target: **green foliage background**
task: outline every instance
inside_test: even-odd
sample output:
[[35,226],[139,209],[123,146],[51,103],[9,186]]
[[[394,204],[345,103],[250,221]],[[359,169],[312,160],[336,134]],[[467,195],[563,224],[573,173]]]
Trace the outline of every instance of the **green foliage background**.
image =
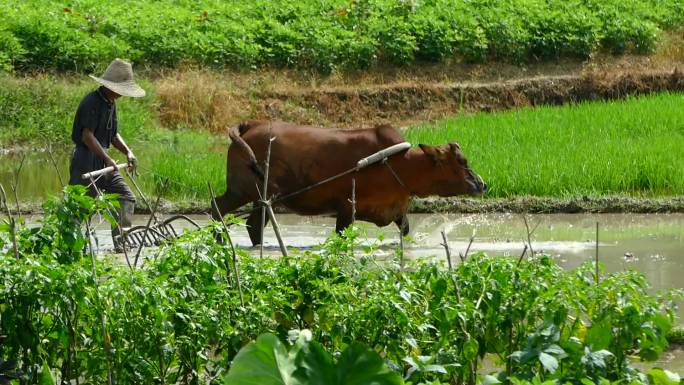
[[184,60],[220,67],[253,68],[263,66],[294,67],[327,72],[335,70],[363,69],[384,64],[404,65],[419,60],[436,62],[455,57],[477,62],[494,59],[515,62],[573,56],[586,57],[599,48],[617,53],[630,52],[646,53],[654,50],[661,31],[681,26],[684,16],[684,5],[681,0],[405,0],[311,0],[195,1],[175,0],[114,2],[99,0],[54,1],[50,0],[1,0],[0,17],[4,21],[0,31],[0,68],[73,70],[86,72],[100,69],[116,56],[151,65],[175,66]]

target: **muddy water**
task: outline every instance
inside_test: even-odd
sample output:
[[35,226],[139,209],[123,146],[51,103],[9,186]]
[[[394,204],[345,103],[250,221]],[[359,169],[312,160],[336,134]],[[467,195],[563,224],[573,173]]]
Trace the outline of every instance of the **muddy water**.
[[[534,252],[542,252],[552,256],[564,267],[573,268],[586,261],[593,260],[596,250],[596,223],[599,222],[599,257],[607,272],[634,269],[644,273],[655,290],[674,288],[684,288],[684,214],[552,214],[527,216],[529,228],[536,228],[531,237]],[[452,255],[466,252],[470,237],[475,237],[469,253],[483,251],[490,255],[519,256],[523,250],[527,232],[521,215],[512,214],[464,215],[457,214],[439,215],[416,214],[409,216],[412,239],[405,243],[405,255],[409,258],[422,258],[446,261],[440,231],[445,230]],[[314,248],[334,231],[334,219],[325,217],[307,217],[280,214],[278,218],[283,236],[288,246],[303,249]],[[367,245],[377,242],[377,238],[384,238],[376,252],[377,257],[392,258],[398,246],[398,232],[396,227],[381,228],[362,222],[358,222],[365,235],[360,242]],[[265,235],[266,253],[279,254],[277,243],[272,227],[268,226]],[[104,223],[97,229],[101,247],[105,250],[112,250],[107,227]],[[233,239],[239,245],[245,247],[251,246],[246,230],[239,228],[234,230]],[[207,216],[193,216],[200,224],[207,223]],[[141,216],[136,218],[136,223],[144,224],[148,218]],[[684,319],[684,311],[680,309],[680,314]]]

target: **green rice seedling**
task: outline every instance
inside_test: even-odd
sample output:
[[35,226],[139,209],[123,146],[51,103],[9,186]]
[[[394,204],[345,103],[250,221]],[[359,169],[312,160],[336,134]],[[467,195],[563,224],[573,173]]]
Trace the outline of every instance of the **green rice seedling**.
[[431,144],[459,141],[470,163],[489,184],[489,197],[506,197],[522,195],[559,196],[623,194],[640,195],[681,195],[684,191],[684,111],[681,107],[684,100],[684,95],[676,93],[666,93],[657,95],[631,98],[624,101],[585,103],[560,107],[546,106],[492,114],[482,113],[451,118],[432,124],[410,128],[405,134],[412,144],[425,143]]

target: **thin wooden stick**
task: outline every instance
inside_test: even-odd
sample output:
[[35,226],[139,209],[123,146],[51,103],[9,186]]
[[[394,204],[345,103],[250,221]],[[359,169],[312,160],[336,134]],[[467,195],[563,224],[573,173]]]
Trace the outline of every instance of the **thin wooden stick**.
[[523,251],[520,256],[517,262],[516,267],[520,265],[527,251],[528,247],[527,243],[526,245],[525,243]]
[[19,183],[19,176],[21,171],[23,167],[26,156],[26,154],[24,154],[21,159],[19,166],[14,170],[14,181],[12,185],[10,186],[13,192],[13,193],[15,200],[17,214],[20,210],[18,196],[17,192]]
[[4,207],[5,210],[8,217],[13,247],[13,251],[15,259],[19,259],[18,249],[17,245],[16,236],[16,222],[9,207],[5,190],[2,184],[0,182],[0,206]]
[[448,265],[449,270],[452,270],[452,266],[451,255],[446,236],[444,229],[443,231],[442,229],[441,233],[443,241],[442,245],[445,249]]
[[523,213],[523,220],[526,228],[527,236],[527,240],[531,256],[534,257],[534,253],[533,248],[531,242],[531,237],[541,222],[541,220],[540,219],[531,231],[527,220],[527,215]]
[[[150,212],[152,212],[152,208],[147,198],[137,183],[137,182],[133,174],[128,171],[128,169],[126,169],[126,173],[128,174],[129,178],[133,184],[135,188]],[[159,223],[159,221],[157,217],[156,219],[156,214],[153,219],[155,223]]]
[[401,224],[401,228],[399,229],[400,241],[400,268],[403,272],[404,266],[404,241],[403,228],[404,230],[406,215],[402,216]]
[[260,248],[260,258],[263,258],[264,229],[266,224],[267,206],[266,208],[265,203],[268,199],[268,183],[270,167],[270,159],[271,153],[272,143],[274,139],[272,136],[272,124],[269,119],[269,137],[267,149],[265,168],[263,187],[262,208],[262,212]]
[[60,184],[64,189],[65,185],[65,184],[58,166],[54,158],[51,144],[48,144],[47,149],[48,155],[53,167],[57,173]]
[[351,221],[352,225],[353,225],[355,221],[356,211],[356,187],[355,178],[352,178],[352,194],[350,204],[351,202],[352,210]]
[[91,261],[91,272],[95,287],[97,299],[102,311],[101,316],[101,329],[105,353],[107,358],[108,380],[108,385],[113,385],[110,343],[106,326],[106,317],[105,306],[104,306],[100,296],[98,279],[96,271],[96,265],[94,252],[92,242],[91,233],[90,218],[86,222],[86,227],[88,235],[89,248]]
[[[352,178],[352,187],[351,200],[349,200],[349,201],[351,205],[352,212],[351,213],[351,225],[354,226],[356,214],[356,187],[355,178]],[[354,256],[354,246],[352,242],[349,252],[352,259]]]
[[267,200],[266,204],[267,212],[272,223],[273,228],[281,250],[283,257],[288,258],[288,253],[283,240],[281,236],[280,229],[270,203]]
[[596,222],[596,237],[595,264],[595,279],[596,285],[598,285],[600,280],[599,275],[599,222]]
[[[234,245],[230,236],[228,228],[224,220],[223,216],[219,215],[224,230],[231,249],[232,255],[233,268],[240,298],[241,304],[244,308],[244,301],[238,265],[237,262],[236,251]],[[215,195],[212,186],[208,181],[208,186],[212,201],[216,210],[220,213],[218,206],[216,202]]]
[[[120,232],[119,236],[123,243],[123,250],[126,262],[130,270],[133,270],[133,266],[131,265],[127,250],[126,243],[127,239],[125,231],[121,224],[121,215],[115,216],[112,212],[108,206],[107,210],[112,218],[117,217],[117,224]],[[97,196],[101,196],[102,194],[92,177],[91,179],[90,177],[91,183],[97,194]],[[97,242],[97,237],[96,240]],[[98,244],[99,246],[99,241]]]
[[157,198],[153,209],[149,218],[148,219],[145,230],[143,234],[142,241],[138,249],[135,257],[133,266],[137,268],[137,263],[141,252],[143,247],[144,247],[146,238],[153,218],[158,208],[161,197],[165,191],[168,185],[168,177],[163,180],[162,187]]
[[462,259],[464,262],[467,258],[473,242],[474,240],[474,236],[471,235],[470,240],[469,238],[469,243],[467,247],[464,255],[462,258]]

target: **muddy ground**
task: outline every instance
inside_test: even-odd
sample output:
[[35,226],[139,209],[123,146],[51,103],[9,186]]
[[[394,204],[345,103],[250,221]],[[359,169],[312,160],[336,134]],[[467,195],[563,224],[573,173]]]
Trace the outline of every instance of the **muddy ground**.
[[[588,196],[567,198],[535,197],[523,197],[487,199],[483,198],[417,198],[412,200],[409,211],[413,213],[584,213],[684,213],[684,196],[650,198],[621,196],[593,197]],[[167,214],[202,214],[209,213],[209,207],[208,202],[195,201],[177,202],[166,201],[162,199],[158,211]],[[23,214],[38,214],[42,213],[41,203],[31,203],[21,202],[17,211],[16,206],[10,205],[13,212]],[[147,214],[151,211],[140,203],[136,208],[136,214]],[[286,208],[276,207],[277,212],[287,212]]]

